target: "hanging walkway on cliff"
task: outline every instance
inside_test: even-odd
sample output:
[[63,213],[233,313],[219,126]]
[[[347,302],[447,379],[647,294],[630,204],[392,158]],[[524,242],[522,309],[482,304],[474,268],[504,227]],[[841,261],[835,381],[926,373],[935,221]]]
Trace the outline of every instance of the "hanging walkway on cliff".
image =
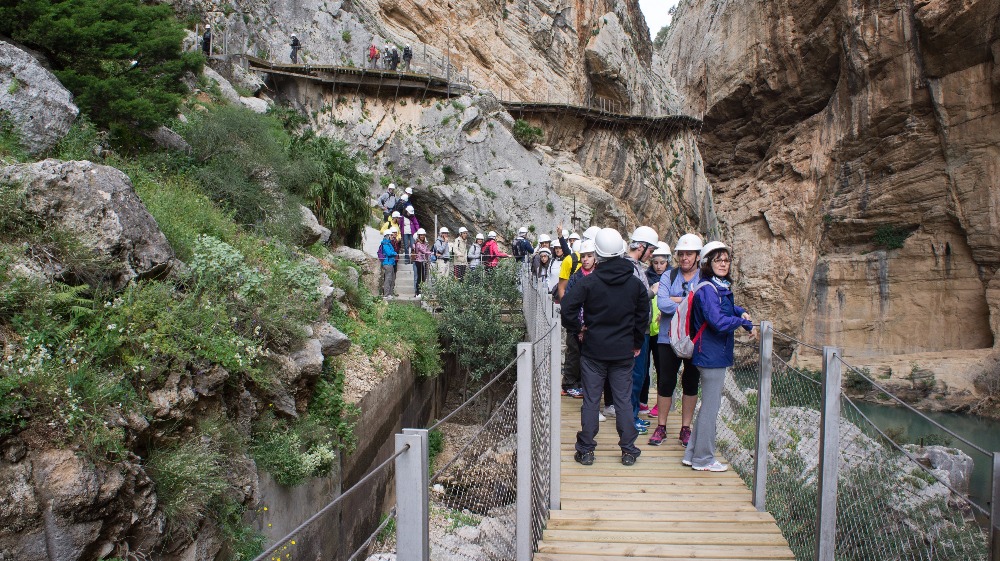
[[[271,75],[277,84],[282,80],[304,80],[330,87],[334,93],[343,92],[357,93],[361,91],[378,96],[438,96],[460,95],[474,91],[475,87],[466,80],[449,80],[445,77],[427,73],[407,72],[349,66],[275,63],[248,55],[234,55],[246,58],[248,70]],[[513,116],[536,115],[570,116],[603,126],[617,126],[641,128],[650,132],[672,131],[686,129],[699,130],[703,121],[692,116],[671,114],[653,115],[635,114],[624,112],[611,105],[581,105],[568,102],[509,100],[500,95],[499,102]]]

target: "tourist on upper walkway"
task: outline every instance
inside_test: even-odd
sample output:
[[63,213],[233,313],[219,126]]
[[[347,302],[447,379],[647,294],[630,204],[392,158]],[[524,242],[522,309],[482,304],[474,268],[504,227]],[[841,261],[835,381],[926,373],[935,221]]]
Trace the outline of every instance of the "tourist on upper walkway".
[[[647,226],[638,226],[631,235],[626,258],[633,266],[633,274],[640,280],[647,292],[648,301],[656,296],[656,292],[651,290],[646,276],[645,267],[658,245],[659,240],[656,231]],[[632,394],[631,400],[633,413],[633,421],[640,434],[645,434],[650,421],[640,418],[640,393],[649,369],[648,352],[648,340],[644,337],[642,343],[641,351],[634,362]],[[651,314],[646,320],[647,327],[652,318]]]
[[406,72],[410,71],[412,58],[413,58],[413,53],[412,49],[410,45],[406,45],[404,48],[402,57],[403,63],[403,71]]
[[661,277],[658,288],[657,305],[660,314],[660,328],[656,343],[660,363],[657,372],[657,404],[650,416],[657,418],[657,426],[649,441],[650,445],[660,445],[666,436],[665,431],[669,413],[673,404],[672,397],[676,388],[678,375],[683,364],[683,372],[681,376],[682,396],[681,428],[678,437],[682,445],[687,446],[691,435],[690,428],[698,398],[699,371],[690,358],[682,359],[677,356],[670,344],[669,325],[678,305],[701,280],[698,264],[699,254],[703,247],[702,239],[697,234],[689,233],[681,236],[675,248],[677,265]]
[[527,239],[528,229],[525,227],[521,227],[512,245],[512,252],[516,261],[523,263],[533,254],[534,250],[533,246]]
[[300,42],[296,35],[297,34],[291,34],[291,38],[290,47],[291,47],[290,58],[293,64],[298,64],[298,52],[302,47]]
[[391,46],[387,43],[382,50],[383,64],[383,68],[387,70],[390,68],[392,56],[391,51]]
[[455,240],[453,246],[453,258],[454,274],[455,278],[462,280],[464,277],[468,268],[469,238],[468,228],[460,227],[458,231],[458,236]]
[[482,251],[485,239],[485,236],[481,233],[477,233],[475,237],[475,242],[469,246],[467,257],[468,257],[469,269],[474,269],[480,266],[482,262]]
[[415,231],[417,236],[414,248],[414,255],[413,259],[414,267],[414,289],[416,297],[420,297],[420,286],[428,277],[431,252],[426,237],[426,231],[423,227]]
[[212,37],[211,28],[210,24],[205,26],[205,31],[202,37],[202,48],[203,52],[206,57],[210,57],[212,52]]
[[484,245],[482,251],[482,256],[486,269],[494,269],[498,266],[500,258],[506,258],[511,256],[500,250],[498,243],[496,241],[497,233],[494,231],[490,231],[487,236],[488,240]]
[[383,212],[383,221],[392,213],[398,199],[396,195],[396,187],[394,183],[390,183],[387,187],[386,192],[379,196],[377,203]]
[[[561,307],[561,321],[567,331],[578,335],[580,344],[583,403],[581,409],[581,429],[577,435],[575,460],[584,465],[593,465],[599,421],[599,401],[604,388],[605,379],[610,379],[613,398],[617,411],[628,411],[631,388],[631,373],[635,357],[640,353],[649,319],[649,300],[645,286],[634,276],[632,265],[622,257],[625,245],[621,235],[612,228],[604,228],[596,235],[595,248],[599,263],[594,273],[582,279],[566,294]],[[622,456],[622,465],[633,466],[641,452],[635,445],[636,428],[630,416],[618,415],[616,424]],[[585,309],[585,321],[581,322],[578,315]]]
[[436,274],[443,276],[451,272],[451,267],[452,245],[449,240],[450,236],[450,232],[447,227],[441,227],[439,231],[439,235],[432,248],[432,259],[435,264],[435,270]]
[[391,70],[397,71],[400,60],[400,55],[397,46],[392,46],[391,51],[390,62],[391,66]]
[[372,69],[376,69],[377,67],[380,55],[380,52],[374,40],[369,47],[368,52],[368,56],[369,64]]
[[382,296],[386,299],[391,299],[394,293],[396,259],[398,254],[392,243],[391,236],[396,232],[396,228],[392,227],[384,234],[379,250],[383,277],[382,290]]
[[406,214],[400,218],[400,226],[403,236],[403,249],[405,256],[405,263],[411,263],[411,253],[414,241],[414,234],[420,229],[420,225],[414,213],[414,209],[411,205],[404,208]]
[[[562,395],[580,399],[583,398],[580,376],[580,348],[578,336],[567,332],[565,340],[565,350],[562,368]],[[564,292],[568,293],[578,281],[592,273],[596,263],[596,246],[592,240],[588,240],[581,245],[579,254],[580,266],[578,270],[571,275],[566,284]],[[579,320],[584,323],[584,313],[581,309]]]
[[732,280],[731,273],[732,259],[730,249],[721,242],[714,241],[705,245],[700,254],[700,275],[703,280],[695,289],[690,329],[693,334],[694,348],[692,363],[700,370],[702,390],[702,404],[694,424],[690,442],[685,452],[682,463],[700,471],[723,472],[729,467],[715,458],[716,427],[726,372],[734,363],[734,333],[741,327],[756,335],[750,316],[744,309],[736,305],[730,288]]

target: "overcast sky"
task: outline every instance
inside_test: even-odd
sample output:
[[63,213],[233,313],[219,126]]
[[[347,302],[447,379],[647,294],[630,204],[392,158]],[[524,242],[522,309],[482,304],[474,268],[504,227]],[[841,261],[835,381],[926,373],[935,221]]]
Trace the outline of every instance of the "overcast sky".
[[675,6],[679,0],[639,0],[640,7],[645,17],[647,25],[650,31],[651,37],[655,38],[659,30],[670,22],[670,17],[667,13],[670,7]]

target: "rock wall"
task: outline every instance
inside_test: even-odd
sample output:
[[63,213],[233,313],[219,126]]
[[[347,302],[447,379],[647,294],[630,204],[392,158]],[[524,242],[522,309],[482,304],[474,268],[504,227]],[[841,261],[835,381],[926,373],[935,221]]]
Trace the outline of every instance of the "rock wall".
[[753,2],[682,0],[662,52],[688,112],[705,116],[700,146],[725,238],[734,244],[745,297],[757,317],[775,318],[779,330],[802,334],[805,338],[883,354],[991,347],[1000,324],[1000,281],[995,277],[1000,258],[1000,4],[988,0],[883,2],[841,0]]

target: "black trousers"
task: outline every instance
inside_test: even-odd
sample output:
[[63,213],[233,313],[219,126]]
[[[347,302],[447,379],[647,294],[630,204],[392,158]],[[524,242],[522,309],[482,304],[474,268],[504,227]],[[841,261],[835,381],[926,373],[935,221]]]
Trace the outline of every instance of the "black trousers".
[[631,414],[622,414],[631,410],[632,374],[634,359],[606,361],[581,356],[580,361],[583,396],[583,404],[581,408],[581,429],[578,433],[575,447],[578,452],[584,453],[593,451],[596,447],[595,437],[599,430],[599,404],[606,380],[610,381],[616,412],[616,427],[619,437],[619,445],[622,452],[638,456],[641,452],[635,445],[638,434]]

